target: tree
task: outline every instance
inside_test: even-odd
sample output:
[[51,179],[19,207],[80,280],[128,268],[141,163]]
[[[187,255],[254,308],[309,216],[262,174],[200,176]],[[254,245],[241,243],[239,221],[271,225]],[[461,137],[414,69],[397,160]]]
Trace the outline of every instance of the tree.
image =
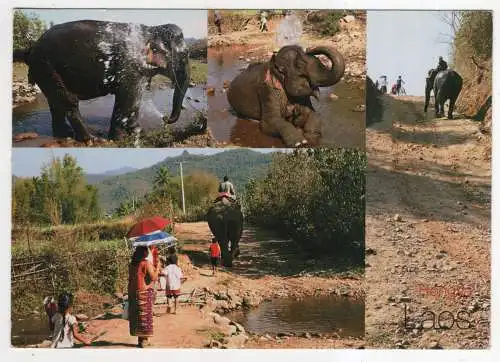
[[77,164],[76,159],[67,154],[62,159],[54,158],[47,164],[42,167],[41,175],[32,179],[17,180],[13,189],[14,221],[18,223],[30,223],[55,225],[63,223],[68,224],[97,220],[100,216],[97,191],[95,187],[87,184],[83,174],[83,170]]
[[38,16],[34,14],[27,16],[23,11],[19,10],[14,10],[13,31],[13,46],[14,50],[27,48],[43,34],[47,29],[45,22],[41,20]]
[[167,167],[165,166],[161,166],[158,170],[155,176],[155,178],[153,184],[153,192],[157,195],[163,197],[167,197],[169,194],[169,189],[171,185],[171,179],[169,171]]

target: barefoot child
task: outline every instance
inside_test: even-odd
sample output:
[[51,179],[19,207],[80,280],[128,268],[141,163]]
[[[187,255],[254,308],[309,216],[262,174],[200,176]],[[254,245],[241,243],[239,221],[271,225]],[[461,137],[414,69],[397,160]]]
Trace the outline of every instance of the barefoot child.
[[173,298],[174,300],[174,310],[173,314],[176,314],[177,300],[178,297],[181,293],[181,283],[187,279],[183,277],[182,270],[178,267],[177,262],[177,255],[173,254],[168,257],[168,265],[163,269],[162,273],[166,278],[167,313],[170,313],[171,309],[170,304],[170,299]]
[[217,264],[221,256],[221,252],[220,247],[216,239],[217,238],[213,238],[209,248],[211,262],[212,268],[212,275],[215,275],[217,267]]
[[73,303],[73,296],[69,293],[64,293],[59,296],[58,303],[58,312],[51,318],[55,326],[51,348],[72,348],[74,345],[74,338],[86,345],[90,345],[91,341],[87,339],[79,333],[77,319],[71,314]]

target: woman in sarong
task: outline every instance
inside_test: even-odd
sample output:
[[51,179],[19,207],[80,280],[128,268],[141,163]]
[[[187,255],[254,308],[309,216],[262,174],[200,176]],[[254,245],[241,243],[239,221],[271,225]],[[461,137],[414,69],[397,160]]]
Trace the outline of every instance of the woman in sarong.
[[129,304],[129,326],[130,336],[138,336],[138,347],[142,348],[147,345],[148,337],[153,336],[153,307],[155,296],[153,285],[158,278],[161,269],[161,263],[158,259],[154,265],[149,259],[150,251],[147,247],[139,246],[136,249],[132,257],[129,269],[128,298]]

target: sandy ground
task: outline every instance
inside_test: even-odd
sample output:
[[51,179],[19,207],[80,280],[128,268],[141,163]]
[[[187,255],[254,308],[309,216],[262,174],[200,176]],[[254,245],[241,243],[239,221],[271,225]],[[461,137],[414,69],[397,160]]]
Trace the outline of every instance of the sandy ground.
[[367,148],[369,164],[367,175],[366,266],[366,330],[367,346],[374,348],[487,348],[489,343],[490,303],[490,260],[491,140],[480,132],[478,123],[462,118],[451,120],[428,118],[423,113],[423,99],[416,97],[399,97],[383,96],[385,110],[382,121],[367,129]]
[[[275,250],[265,243],[258,241],[250,231],[245,231],[240,245],[241,255],[232,269],[221,270],[213,277],[209,268],[206,252],[211,235],[208,226],[205,222],[175,224],[177,238],[183,242],[180,265],[188,279],[182,286],[182,292],[190,294],[194,291],[208,290],[238,295],[249,295],[258,301],[274,297],[301,296],[341,293],[358,298],[365,298],[362,286],[362,278],[359,274],[331,275],[322,275],[326,266],[318,264],[308,269],[306,265],[311,265],[311,259],[300,260],[292,242]],[[203,348],[218,333],[225,328],[214,321],[213,314],[209,311],[215,307],[191,298],[190,302],[180,303],[176,314],[167,314],[165,304],[156,304],[154,312],[154,336],[150,339],[151,347]],[[363,348],[365,342],[361,339],[343,338],[333,334],[313,337],[286,336],[265,338],[246,331],[245,343],[229,343],[223,347],[228,348]],[[135,347],[138,339],[129,335],[129,326],[127,320],[120,319],[121,307],[113,310],[116,315],[104,320],[95,319],[88,322],[87,333],[91,336],[107,331],[93,346],[84,348],[112,348]],[[157,303],[162,303],[162,294],[157,297]],[[287,259],[289,263],[279,263],[281,258]],[[225,302],[218,299],[218,306]],[[293,264],[292,270],[287,264]],[[235,341],[240,337],[234,336]]]

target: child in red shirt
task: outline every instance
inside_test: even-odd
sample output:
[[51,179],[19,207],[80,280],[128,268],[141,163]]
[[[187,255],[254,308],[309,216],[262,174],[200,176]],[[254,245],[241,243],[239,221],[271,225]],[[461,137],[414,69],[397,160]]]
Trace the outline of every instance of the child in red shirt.
[[217,238],[213,238],[209,248],[211,262],[212,268],[212,275],[215,275],[218,262],[221,256],[221,252],[220,247],[216,239]]

